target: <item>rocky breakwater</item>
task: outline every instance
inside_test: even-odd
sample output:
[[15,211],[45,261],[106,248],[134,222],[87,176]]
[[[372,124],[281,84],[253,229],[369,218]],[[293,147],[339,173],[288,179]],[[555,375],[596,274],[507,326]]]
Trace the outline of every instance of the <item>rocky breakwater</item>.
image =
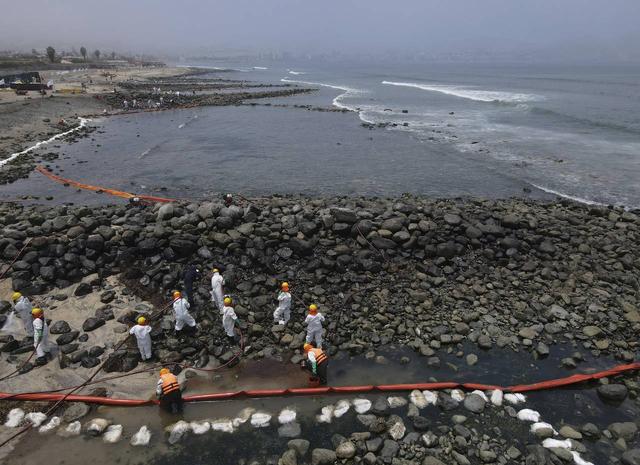
[[[536,357],[548,356],[551,344],[567,341],[575,346],[575,355],[562,361],[573,368],[582,360],[582,351],[609,355],[625,361],[633,360],[640,320],[638,309],[638,215],[618,208],[589,207],[572,203],[538,203],[527,201],[436,200],[412,197],[389,200],[383,199],[275,197],[227,207],[215,201],[154,206],[48,207],[3,204],[0,208],[0,255],[8,263],[26,246],[8,272],[15,289],[31,295],[66,286],[97,273],[96,287],[107,275],[118,275],[124,282],[168,298],[172,289],[181,287],[182,268],[189,263],[201,263],[208,272],[213,265],[222,269],[248,342],[247,356],[288,355],[291,349],[299,351],[305,331],[302,322],[307,305],[315,301],[327,317],[326,336],[330,352],[372,353],[372,347],[391,343],[409,346],[427,357],[429,365],[438,366],[440,352],[453,352],[471,365],[484,351],[496,346],[529,351]],[[210,355],[225,360],[233,355],[221,345],[222,329],[210,302],[208,279],[195,284],[196,318],[202,326],[196,335],[179,340],[155,334],[163,355],[173,360],[190,359],[205,363]],[[272,317],[279,280],[291,283],[294,300],[292,321],[286,326],[274,325]],[[1,303],[2,312],[8,311],[8,303]]]

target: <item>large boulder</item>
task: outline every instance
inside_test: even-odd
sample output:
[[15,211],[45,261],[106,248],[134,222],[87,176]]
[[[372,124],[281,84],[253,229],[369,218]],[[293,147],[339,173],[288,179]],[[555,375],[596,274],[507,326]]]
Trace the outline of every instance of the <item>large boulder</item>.
[[602,385],[598,387],[597,392],[600,397],[606,400],[616,402],[621,402],[626,398],[628,394],[628,390],[626,386],[621,384],[609,384],[607,385]]

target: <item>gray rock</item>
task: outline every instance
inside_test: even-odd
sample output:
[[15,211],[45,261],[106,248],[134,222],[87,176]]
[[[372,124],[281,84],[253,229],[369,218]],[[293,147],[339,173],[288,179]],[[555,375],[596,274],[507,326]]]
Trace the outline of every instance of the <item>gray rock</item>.
[[356,454],[356,448],[354,444],[350,441],[345,441],[337,447],[335,452],[338,459],[348,459],[353,458]]
[[610,384],[606,385],[602,385],[597,388],[597,392],[600,397],[606,400],[617,402],[623,401],[628,395],[628,390],[626,386],[621,384]]
[[445,463],[436,458],[432,456],[428,456],[423,459],[422,464],[423,465],[445,465]]
[[286,438],[295,438],[301,435],[301,427],[299,423],[295,422],[291,422],[286,424],[282,425],[278,428],[278,436]]
[[464,407],[468,410],[474,413],[479,413],[483,412],[485,407],[486,401],[480,396],[476,394],[471,394],[466,396],[464,400]]
[[307,439],[294,439],[289,441],[288,441],[287,445],[289,449],[294,450],[299,458],[305,457],[309,449],[310,443]]
[[617,422],[619,423],[614,423],[608,426],[608,429],[612,434],[615,439],[621,438],[627,441],[632,441],[637,434],[638,428],[636,424],[632,422]]
[[157,220],[160,221],[165,221],[171,219],[174,215],[174,205],[170,203],[162,205],[158,210],[157,215]]
[[297,465],[298,461],[297,460],[296,452],[293,450],[289,449],[283,453],[279,461],[279,465]]
[[581,431],[583,435],[587,438],[592,439],[594,440],[600,438],[601,434],[598,428],[595,424],[591,423],[586,423],[586,424],[582,426]]
[[622,463],[625,465],[640,465],[640,449],[632,449],[627,451],[622,454]]
[[312,451],[311,458],[311,465],[330,465],[334,463],[336,459],[336,455],[334,451],[327,449],[317,448]]
[[380,458],[386,463],[391,463],[392,459],[396,456],[399,450],[399,444],[393,440],[385,439],[384,442],[383,447],[379,454]]
[[87,415],[90,411],[90,406],[84,403],[78,402],[74,403],[70,403],[65,410],[63,416],[63,420],[68,423],[78,420],[82,418]]
[[559,433],[562,436],[568,439],[582,440],[582,434],[574,429],[574,428],[568,425],[565,425],[560,428]]

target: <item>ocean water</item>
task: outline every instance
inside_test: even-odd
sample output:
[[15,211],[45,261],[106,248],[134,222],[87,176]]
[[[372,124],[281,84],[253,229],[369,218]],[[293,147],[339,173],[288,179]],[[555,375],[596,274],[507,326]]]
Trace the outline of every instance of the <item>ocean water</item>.
[[[213,76],[259,82],[299,85],[317,88],[318,92],[269,100],[274,104],[289,104],[287,108],[268,106],[215,107],[121,116],[91,122],[99,128],[88,138],[60,148],[61,158],[52,163],[63,176],[87,183],[140,193],[157,193],[182,198],[202,198],[213,193],[237,192],[249,195],[300,193],[311,195],[362,195],[395,196],[406,192],[437,197],[473,196],[495,198],[518,196],[552,198],[556,195],[591,204],[612,204],[640,208],[640,67],[610,67],[519,65],[342,65],[308,62],[300,63],[208,63]],[[75,190],[43,183],[42,175],[35,173],[26,179],[0,189],[0,199],[12,199],[25,193],[54,196],[56,201],[105,201],[95,194],[77,194]],[[295,104],[348,109],[349,113],[319,112],[290,107]]]
[[437,147],[473,160],[483,159],[487,166],[525,184],[530,188],[590,203],[620,204],[632,207],[640,207],[640,67],[618,66],[468,65],[439,65],[385,66],[321,69],[297,67],[304,75],[286,75],[280,80],[321,84],[340,93],[333,100],[333,105],[358,111],[361,120],[375,124],[396,123],[390,130],[404,133],[409,137],[426,142],[429,149]]

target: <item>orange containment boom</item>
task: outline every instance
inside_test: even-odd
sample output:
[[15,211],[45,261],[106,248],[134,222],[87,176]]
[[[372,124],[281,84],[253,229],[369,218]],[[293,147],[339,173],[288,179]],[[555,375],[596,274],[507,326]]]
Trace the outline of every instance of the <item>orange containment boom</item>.
[[[230,400],[241,398],[257,398],[295,396],[314,396],[332,394],[359,394],[389,392],[421,390],[437,390],[459,388],[469,390],[501,390],[505,392],[519,393],[558,388],[620,374],[630,371],[640,370],[640,361],[629,364],[616,366],[611,369],[590,374],[578,374],[563,378],[550,380],[527,385],[520,385],[505,387],[475,383],[444,382],[403,384],[348,386],[259,390],[245,390],[185,396],[183,401],[190,402]],[[141,406],[157,404],[158,400],[150,399],[122,399],[77,395],[68,395],[65,399],[65,393],[24,393],[20,394],[0,393],[0,400],[51,401],[83,402],[97,404],[116,406]]]
[[36,170],[47,177],[59,183],[72,186],[81,189],[97,192],[103,192],[110,195],[128,199],[132,199],[136,198],[147,201],[165,203],[175,202],[178,200],[167,198],[145,195],[140,195],[98,186],[89,185],[61,177],[52,173],[52,172],[41,166],[37,166]]

